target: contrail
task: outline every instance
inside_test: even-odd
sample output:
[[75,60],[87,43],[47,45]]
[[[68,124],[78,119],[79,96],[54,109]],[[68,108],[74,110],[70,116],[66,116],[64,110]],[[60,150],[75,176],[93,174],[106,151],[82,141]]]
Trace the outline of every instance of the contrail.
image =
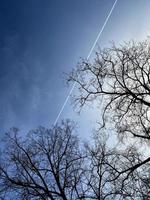
[[[108,21],[116,5],[118,0],[115,0],[115,1],[105,20],[103,25],[100,30],[91,48],[88,54],[87,59],[89,59],[97,43],[101,36]],[[65,100],[56,118],[54,122],[54,126],[56,125],[58,120],[64,109],[74,89],[76,85],[76,82],[74,82],[66,98],[65,99]]]

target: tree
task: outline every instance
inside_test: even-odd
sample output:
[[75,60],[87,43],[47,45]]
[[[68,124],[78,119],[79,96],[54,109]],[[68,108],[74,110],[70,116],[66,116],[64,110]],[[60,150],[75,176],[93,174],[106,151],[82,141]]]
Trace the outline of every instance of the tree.
[[61,126],[57,126],[51,130],[41,127],[36,130],[29,133],[26,139],[19,138],[19,134],[17,129],[12,129],[11,133],[7,134],[7,140],[5,140],[5,147],[4,151],[1,155],[0,176],[0,186],[1,198],[7,199],[11,199],[11,195],[13,194],[13,198],[20,199],[41,199],[45,200],[49,199],[53,200],[55,199],[68,200],[81,198],[79,197],[83,195],[83,190],[82,177],[84,172],[83,170],[83,158],[82,153],[79,148],[78,140],[77,136],[73,135],[74,127],[71,122],[67,121],[66,123],[62,122]]
[[[87,103],[97,101],[95,102],[99,103],[103,102],[103,109],[99,111],[102,113],[102,121],[101,128],[106,128],[109,126],[110,122],[114,124],[114,128],[120,138],[124,139],[126,135],[129,138],[139,139],[143,142],[147,142],[150,141],[150,72],[150,50],[149,39],[142,42],[130,42],[118,47],[114,45],[110,48],[99,50],[96,54],[94,61],[90,63],[88,60],[82,60],[79,64],[76,69],[71,72],[69,76],[68,81],[76,82],[79,86],[78,92],[74,99],[76,104],[81,108]],[[134,170],[146,163],[150,162],[150,157],[147,158],[137,165],[133,166],[130,170]]]
[[[117,148],[112,148],[112,149],[108,147],[107,140],[103,140],[103,137],[96,136],[92,144],[86,145],[86,147],[88,158],[88,164],[86,176],[88,189],[86,195],[86,199],[90,199],[111,200],[111,199],[115,200],[119,199],[121,200],[128,199],[126,200],[143,199],[148,199],[150,196],[150,188],[148,184],[149,180],[149,175],[150,165],[148,164],[141,169],[143,170],[134,170],[130,171],[129,169],[141,162],[142,158],[142,155],[138,153],[136,148],[133,146],[128,147],[122,151],[115,149]],[[143,180],[148,180],[146,181]]]
[[110,149],[107,144],[107,140],[97,135],[91,143],[82,145],[75,133],[75,128],[73,123],[69,121],[65,121],[55,127],[48,129],[41,127],[36,130],[31,131],[28,135],[23,138],[19,137],[19,133],[18,129],[12,129],[7,135],[4,141],[3,147],[1,151],[0,176],[0,198],[7,200],[15,199],[28,200],[46,200],[50,199],[71,200],[86,200],[90,199],[101,200],[110,200],[125,199],[129,200],[147,198],[150,190],[149,181],[149,171],[150,167],[147,163],[140,172],[136,169],[132,171],[126,169],[131,168],[141,162],[142,157],[133,146],[127,148],[121,152],[114,148]]

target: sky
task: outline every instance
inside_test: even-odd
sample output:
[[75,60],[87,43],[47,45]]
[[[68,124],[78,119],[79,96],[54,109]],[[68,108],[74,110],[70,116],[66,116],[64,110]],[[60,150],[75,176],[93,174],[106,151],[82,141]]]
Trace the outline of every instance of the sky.
[[[65,74],[73,69],[81,58],[86,58],[94,41],[106,18],[115,0],[25,0],[0,0],[0,133],[1,135],[12,127],[17,127],[24,131],[28,131],[40,125],[48,127],[52,126],[70,89],[65,82]],[[150,33],[150,11],[149,13],[150,4],[150,0],[118,0],[115,8],[97,44],[102,48],[109,46],[112,40],[117,44],[121,44],[132,39],[137,40],[145,39]],[[81,132],[80,134],[85,137],[89,134],[89,130],[93,127],[100,116],[100,109],[94,108],[85,108],[79,116],[74,110],[69,100],[59,120],[69,118],[78,122]],[[94,51],[91,59],[94,57]]]

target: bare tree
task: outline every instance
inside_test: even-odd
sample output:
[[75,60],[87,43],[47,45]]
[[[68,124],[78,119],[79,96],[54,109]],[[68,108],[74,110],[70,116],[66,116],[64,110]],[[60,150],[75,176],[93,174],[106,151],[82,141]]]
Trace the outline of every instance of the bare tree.
[[86,148],[88,157],[86,178],[87,182],[87,188],[86,199],[90,199],[109,200],[113,199],[114,200],[120,199],[121,200],[128,199],[126,200],[143,199],[148,199],[150,190],[148,183],[150,178],[149,175],[150,165],[148,164],[142,168],[139,172],[136,168],[136,170],[128,170],[139,163],[141,163],[142,157],[137,151],[135,147],[133,146],[128,147],[122,151],[118,150],[115,148],[110,149],[107,144],[107,141],[103,141],[101,136],[99,141],[99,136],[94,139],[93,145],[86,145]]
[[[78,199],[83,195],[84,190],[82,182],[83,170],[83,157],[79,147],[78,140],[77,136],[73,135],[74,129],[73,124],[68,121],[60,125],[62,126],[57,126],[50,130],[45,128],[41,127],[34,131],[32,131],[28,134],[27,139],[23,139],[19,138],[19,134],[17,129],[13,129],[10,134],[8,134],[6,143],[4,151],[1,155],[0,173],[0,190],[1,198],[7,199],[41,199],[45,200],[50,199],[52,200],[57,199],[65,200]],[[13,198],[11,196],[13,193]]]
[[[110,122],[114,124],[114,129],[122,139],[126,136],[136,138],[146,142],[150,140],[150,48],[149,41],[148,39],[142,42],[130,42],[118,47],[114,45],[110,48],[103,49],[96,53],[95,59],[91,64],[88,60],[84,60],[76,67],[78,68],[74,70],[70,73],[68,81],[78,82],[79,88],[77,95],[75,97],[75,101],[81,108],[87,103],[96,101],[98,104],[103,102],[103,110],[99,110],[102,112],[102,123],[101,127],[108,127]],[[130,171],[134,170],[146,163],[150,161],[150,157],[147,158],[131,168]]]
[[19,137],[19,133],[18,129],[12,129],[10,133],[5,137],[0,158],[0,199],[5,200],[21,199],[22,200],[53,200],[57,199],[64,200],[82,200],[86,199],[105,200],[121,200],[125,199],[129,200],[138,199],[148,199],[150,190],[149,180],[150,176],[149,172],[150,168],[149,164],[143,165],[141,171],[137,168],[133,170],[132,168],[140,164],[142,159],[142,157],[133,146],[127,148],[123,151],[119,151],[115,148],[111,149],[108,147],[107,142],[103,137],[99,135],[95,136],[93,141],[89,144],[81,145],[75,133],[75,129],[74,124],[68,121],[49,129],[41,127],[31,132],[23,138]]

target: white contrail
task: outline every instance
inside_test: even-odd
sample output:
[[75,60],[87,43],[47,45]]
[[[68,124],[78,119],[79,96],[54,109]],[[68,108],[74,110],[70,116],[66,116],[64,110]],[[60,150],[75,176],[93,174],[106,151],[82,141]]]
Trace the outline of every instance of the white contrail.
[[[103,25],[100,30],[91,48],[87,57],[87,59],[89,59],[98,41],[99,40],[102,33],[112,13],[115,7],[118,0],[115,0],[115,1],[105,20]],[[54,122],[54,126],[55,126],[58,120],[66,105],[75,87],[76,83],[77,82],[74,82],[69,92],[69,93],[65,99],[65,100],[56,118]]]

